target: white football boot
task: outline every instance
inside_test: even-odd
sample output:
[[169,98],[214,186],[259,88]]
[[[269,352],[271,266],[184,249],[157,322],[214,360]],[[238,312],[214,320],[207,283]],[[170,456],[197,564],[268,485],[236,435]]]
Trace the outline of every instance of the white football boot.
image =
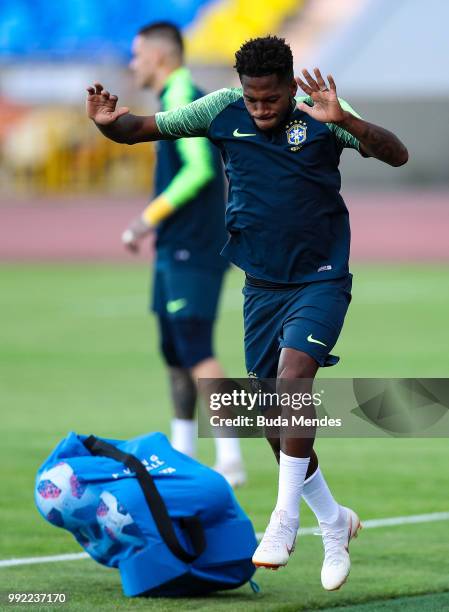
[[241,462],[234,462],[232,463],[217,464],[212,468],[222,475],[227,481],[233,489],[237,488],[246,484],[247,478],[243,463]]
[[325,556],[321,573],[321,580],[323,588],[330,591],[339,589],[346,581],[350,571],[349,543],[351,539],[357,537],[358,532],[362,527],[360,520],[356,513],[352,510],[341,505],[339,516],[335,522],[331,524],[320,522],[320,526],[322,534]]
[[284,510],[273,511],[273,512],[268,526],[261,541],[252,558],[253,564],[257,567],[263,567],[276,570],[281,567],[286,565],[292,552],[294,551],[296,537],[299,525],[299,519],[290,519]]

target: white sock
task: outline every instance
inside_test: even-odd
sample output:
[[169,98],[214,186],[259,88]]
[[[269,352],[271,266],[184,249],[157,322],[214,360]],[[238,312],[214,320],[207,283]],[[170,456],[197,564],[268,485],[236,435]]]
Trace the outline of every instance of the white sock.
[[174,418],[171,423],[171,445],[177,450],[191,457],[196,457],[197,433],[197,422],[195,419],[191,420]]
[[305,482],[302,495],[304,499],[317,518],[319,522],[332,523],[338,519],[340,507],[332,495],[319,467]]
[[299,506],[305,478],[309,464],[310,458],[299,458],[286,455],[281,450],[279,465],[279,477],[278,496],[275,511],[284,510],[290,518],[299,520]]
[[222,438],[218,437],[215,438],[216,460],[216,465],[225,465],[241,463],[242,461],[239,438]]

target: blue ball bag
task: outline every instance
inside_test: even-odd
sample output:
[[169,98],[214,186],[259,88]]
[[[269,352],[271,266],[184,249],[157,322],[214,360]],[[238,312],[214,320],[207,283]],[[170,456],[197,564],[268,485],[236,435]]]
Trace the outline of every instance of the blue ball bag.
[[119,569],[125,594],[129,596],[186,596],[201,595],[219,590],[237,588],[250,580],[256,569],[250,560],[257,544],[252,524],[235,499],[232,489],[221,475],[172,448],[166,437],[160,433],[147,434],[127,441],[107,440],[70,433],[54,450],[38,471],[35,492],[36,505],[43,517],[53,525],[67,529],[91,557],[101,564]]

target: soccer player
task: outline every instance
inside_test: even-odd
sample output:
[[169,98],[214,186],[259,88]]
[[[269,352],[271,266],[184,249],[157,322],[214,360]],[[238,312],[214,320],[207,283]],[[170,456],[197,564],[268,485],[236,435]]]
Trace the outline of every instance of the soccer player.
[[[226,213],[226,224],[230,236],[223,254],[246,272],[244,316],[245,322],[245,353],[248,372],[260,378],[278,377],[282,382],[313,380],[319,367],[334,365],[339,359],[330,353],[338,338],[351,297],[351,277],[348,266],[350,236],[348,212],[340,193],[339,158],[344,148],[352,148],[364,157],[374,157],[392,166],[400,166],[408,160],[407,149],[393,133],[360,118],[347,102],[338,98],[334,79],[329,75],[326,82],[317,67],[312,74],[303,69],[302,78],[294,78],[292,52],[283,39],[270,36],[247,41],[236,53],[236,66],[243,88],[219,90],[184,107],[148,117],[131,116],[127,107],[117,107],[117,100],[98,83],[88,88],[87,111],[103,134],[115,141],[126,143],[205,135],[221,149],[229,182],[229,200]],[[318,464],[311,437],[295,438],[282,435],[270,441],[279,464],[278,498],[265,534],[253,557],[254,565],[275,568],[285,565],[294,547],[299,521],[299,504],[302,496],[316,516],[321,528],[325,553],[321,574],[323,588],[337,590],[346,580],[350,569],[349,542],[357,533],[361,522],[354,511],[339,504],[331,493]],[[306,95],[295,99],[298,84]]]
[[[137,252],[141,241],[152,232],[156,232],[156,255],[152,307],[157,316],[162,354],[168,369],[174,411],[171,440],[174,447],[189,456],[194,456],[196,452],[197,431],[194,416],[197,399],[197,378],[224,378],[224,372],[214,355],[212,336],[217,307],[224,274],[229,262],[219,254],[227,238],[224,222],[225,208],[224,174],[219,151],[204,138],[161,141],[158,146],[155,180],[155,198],[125,231],[122,238],[125,245],[131,252]],[[139,87],[152,89],[159,97],[162,110],[167,111],[183,106],[204,95],[193,82],[190,72],[183,64],[183,38],[177,27],[167,22],[157,22],[140,29],[133,42],[133,55],[130,66]],[[223,474],[233,487],[242,485],[246,478],[241,456],[239,440],[231,438],[216,438],[216,470]]]

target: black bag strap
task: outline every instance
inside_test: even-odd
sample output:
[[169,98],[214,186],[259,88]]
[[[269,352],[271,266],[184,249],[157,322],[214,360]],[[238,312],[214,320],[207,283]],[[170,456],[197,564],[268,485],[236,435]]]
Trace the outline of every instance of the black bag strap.
[[92,435],[82,442],[92,455],[108,457],[120,462],[127,466],[130,470],[134,472],[140,485],[150,511],[151,512],[160,535],[167,546],[174,555],[183,562],[190,563],[199,557],[205,549],[206,542],[202,525],[196,516],[180,518],[180,525],[187,532],[194,549],[194,554],[187,552],[180,543],[163,499],[158,490],[151,475],[140,460],[132,454],[125,453],[114,446]]

